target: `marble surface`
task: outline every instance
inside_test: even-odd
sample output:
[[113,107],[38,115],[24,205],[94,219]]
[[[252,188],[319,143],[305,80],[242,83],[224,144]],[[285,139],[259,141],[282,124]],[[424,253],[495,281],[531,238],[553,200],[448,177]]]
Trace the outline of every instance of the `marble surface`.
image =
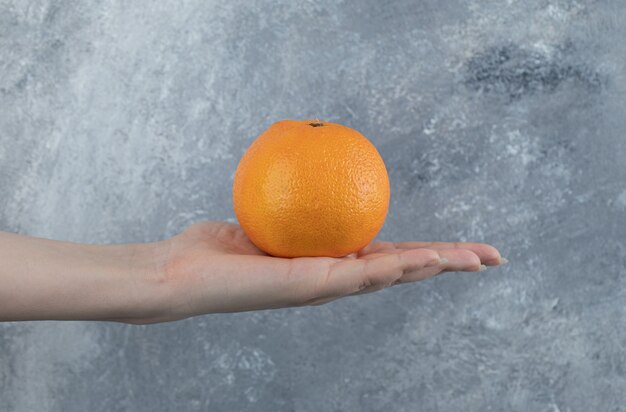
[[235,165],[254,137],[274,121],[285,118],[320,118],[357,128],[378,147],[390,171],[392,202],[380,239],[469,240],[493,243],[511,260],[509,266],[476,274],[447,274],[431,280],[315,307],[208,316],[153,327],[81,322],[8,323],[0,325],[0,410],[5,411],[518,411],[626,411],[626,3],[620,0],[348,1],[96,1],[0,0],[0,230],[82,242],[135,242],[162,239],[201,219],[235,220],[230,196]]

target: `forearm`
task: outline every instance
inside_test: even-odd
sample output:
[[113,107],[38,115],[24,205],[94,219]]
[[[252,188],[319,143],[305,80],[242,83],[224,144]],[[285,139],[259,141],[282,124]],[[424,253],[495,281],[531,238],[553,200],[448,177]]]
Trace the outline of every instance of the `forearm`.
[[36,238],[0,232],[0,321],[37,320],[135,320],[159,317],[167,296],[158,274],[160,273],[156,257],[159,252],[156,244],[118,245],[87,245]]

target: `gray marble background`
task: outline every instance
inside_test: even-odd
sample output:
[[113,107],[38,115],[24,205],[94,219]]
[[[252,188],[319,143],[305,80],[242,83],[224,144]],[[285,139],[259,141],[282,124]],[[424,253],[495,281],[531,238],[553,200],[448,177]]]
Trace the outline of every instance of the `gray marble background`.
[[7,323],[0,325],[0,411],[538,411],[626,411],[626,2],[620,0],[364,1],[39,1],[0,0],[0,230],[82,242],[136,242],[162,239],[201,219],[235,221],[230,190],[237,162],[255,136],[277,119],[315,118],[342,123],[362,131],[379,149],[390,171],[393,199],[380,239],[469,240],[493,243],[512,261],[508,266],[479,273],[453,274],[316,307],[206,316],[174,323],[149,326],[80,322]]

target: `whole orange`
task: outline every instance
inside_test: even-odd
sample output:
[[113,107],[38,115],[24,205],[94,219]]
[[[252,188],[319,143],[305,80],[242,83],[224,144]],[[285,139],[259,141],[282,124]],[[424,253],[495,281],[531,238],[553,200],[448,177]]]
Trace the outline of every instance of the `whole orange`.
[[373,144],[357,131],[343,125],[315,120],[284,120],[274,124],[254,141],[241,159],[234,178],[233,197],[235,213],[245,233],[256,246],[270,255],[282,257],[322,256],[341,257],[357,251],[371,242],[383,225],[387,213],[390,194],[388,175],[383,161]]

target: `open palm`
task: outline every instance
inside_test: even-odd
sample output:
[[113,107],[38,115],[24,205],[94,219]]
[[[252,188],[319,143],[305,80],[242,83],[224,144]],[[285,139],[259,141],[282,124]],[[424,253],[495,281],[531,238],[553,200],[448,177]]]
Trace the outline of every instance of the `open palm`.
[[397,284],[426,279],[445,271],[479,271],[490,265],[502,264],[498,250],[489,245],[480,243],[414,242],[380,242],[372,243],[356,253],[342,258],[321,257],[279,258],[270,256],[255,247],[238,225],[221,222],[203,222],[194,225],[167,241],[165,271],[167,280],[173,285],[173,311],[177,319],[201,314],[219,312],[233,312],[321,304],[346,296],[372,292]]

